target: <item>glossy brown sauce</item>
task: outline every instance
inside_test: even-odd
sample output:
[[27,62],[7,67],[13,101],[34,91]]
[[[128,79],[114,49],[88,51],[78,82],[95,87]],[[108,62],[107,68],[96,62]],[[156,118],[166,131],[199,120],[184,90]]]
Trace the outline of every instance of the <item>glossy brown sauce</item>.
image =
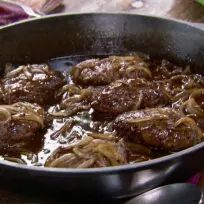
[[[101,113],[96,113],[91,107],[89,110],[80,112],[71,116],[67,118],[54,118],[50,123],[50,127],[46,130],[42,130],[39,135],[45,135],[42,137],[37,137],[33,140],[25,147],[25,152],[21,151],[20,155],[13,153],[5,156],[1,158],[16,157],[22,159],[27,165],[36,166],[44,166],[47,159],[58,147],[66,147],[67,144],[71,145],[76,143],[84,138],[86,134],[90,132],[101,133],[113,133],[111,122],[114,119],[109,116],[104,115]],[[73,56],[71,57],[66,57],[53,59],[48,62],[53,68],[60,71],[65,74],[67,83],[72,84],[73,82],[68,71],[71,67],[84,60],[89,59],[96,56]],[[136,153],[133,151],[127,149],[127,157],[128,159],[127,163],[138,161],[142,161],[152,159],[166,155],[172,153],[155,148],[151,149],[151,155],[141,154]],[[173,85],[172,83],[166,86],[171,90],[182,92],[178,89],[183,89],[184,84],[180,81],[185,80],[185,78],[180,79],[175,79]],[[67,121],[71,119],[74,121],[71,130],[65,131],[63,133],[56,136],[56,131],[59,131]],[[204,108],[203,96],[204,94],[202,92],[202,96],[196,96],[195,99],[201,106],[201,108]],[[183,99],[179,97],[179,99],[166,106],[175,108],[180,102],[178,101]],[[156,74],[162,76],[164,70],[160,70]],[[52,110],[53,106],[47,107],[47,111]],[[142,152],[148,151],[143,149]],[[102,58],[103,56],[99,56]],[[140,148],[139,146],[136,148]]]

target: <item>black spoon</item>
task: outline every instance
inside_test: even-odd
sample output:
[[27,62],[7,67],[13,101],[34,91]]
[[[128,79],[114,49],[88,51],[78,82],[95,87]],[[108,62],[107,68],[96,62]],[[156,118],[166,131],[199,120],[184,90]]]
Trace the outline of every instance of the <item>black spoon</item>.
[[204,192],[197,186],[192,184],[184,183],[178,183],[176,184],[172,184],[164,186],[159,187],[155,189],[149,191],[145,193],[133,198],[125,203],[126,204],[203,204],[204,202],[203,194]]

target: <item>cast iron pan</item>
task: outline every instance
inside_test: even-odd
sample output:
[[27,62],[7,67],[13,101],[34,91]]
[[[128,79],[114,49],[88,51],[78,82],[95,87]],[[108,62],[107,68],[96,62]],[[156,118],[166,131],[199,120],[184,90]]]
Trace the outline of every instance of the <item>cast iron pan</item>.
[[[0,29],[0,65],[3,69],[5,63],[10,62],[16,64],[34,63],[43,62],[55,57],[68,56],[78,59],[78,55],[85,58],[91,55],[124,54],[137,51],[147,53],[156,58],[165,58],[181,65],[185,63],[190,64],[196,73],[204,73],[204,31],[184,23],[160,18],[125,14],[72,14],[70,15],[60,15],[42,18],[15,24]],[[161,184],[177,181],[183,181],[194,173],[204,168],[204,142],[177,153],[153,160],[125,166],[91,169],[62,169],[31,167],[4,161],[0,161],[0,173],[2,178],[9,179],[16,182],[16,186],[26,182],[26,188],[30,188],[35,185],[39,188],[50,191],[64,191],[68,195],[72,194],[83,195],[101,195],[109,197],[124,197],[141,193]]]

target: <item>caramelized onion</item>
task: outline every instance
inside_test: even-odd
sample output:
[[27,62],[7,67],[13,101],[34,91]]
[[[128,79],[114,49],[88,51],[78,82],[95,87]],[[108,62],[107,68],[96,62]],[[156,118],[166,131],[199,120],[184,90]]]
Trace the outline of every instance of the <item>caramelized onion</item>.
[[87,136],[84,138],[75,145],[78,146],[82,146],[86,145],[92,141],[94,139],[92,137],[88,136]]
[[[167,91],[168,92],[172,93],[173,96],[172,101],[174,102],[182,98],[187,99],[192,92],[196,89],[198,89],[199,88],[195,88],[195,80],[192,76],[184,75],[177,75],[173,76],[169,79],[165,80],[166,83],[165,87]],[[170,86],[174,85],[173,86],[173,87]]]
[[44,125],[44,113],[43,109],[38,108],[35,106],[29,103],[25,102],[19,102],[12,105],[0,105],[0,114],[3,113],[6,119],[5,122],[6,122],[11,119],[16,120],[27,120],[34,121],[40,124],[43,129]]
[[0,123],[6,123],[12,119],[11,114],[8,109],[5,108],[0,106]]
[[28,65],[29,68],[31,68],[31,72],[34,73],[40,73],[45,74],[46,73],[47,75],[48,71],[48,65],[45,64],[43,65],[39,67],[38,67],[34,65],[32,66],[33,65]]
[[147,147],[141,144],[132,143],[128,142],[127,143],[126,141],[125,146],[128,146],[126,147],[132,151],[130,152],[132,152],[143,155],[149,155],[151,154],[151,150]]
[[143,94],[141,91],[139,94],[139,97],[136,103],[135,105],[134,103],[134,107],[133,105],[132,110],[138,110],[140,108],[143,98]]
[[19,66],[18,68],[11,71],[6,74],[6,77],[14,77],[20,73],[22,72],[28,79],[32,79],[34,73],[47,73],[48,67],[49,66],[45,65],[38,67],[34,65],[21,65],[23,66]]
[[85,106],[87,105],[83,106],[82,105],[80,106],[81,105],[77,106],[77,104],[75,107],[71,106],[67,108],[64,110],[56,111],[58,112],[49,111],[49,114],[57,117],[67,117],[71,116],[76,113],[82,111],[87,110],[91,107],[89,105]]
[[72,144],[65,146],[67,147],[63,147],[63,148],[58,150],[58,148],[54,153],[54,155],[58,155],[58,153],[62,151],[65,152],[66,152],[71,149],[75,147],[82,146],[84,146],[88,144],[95,139],[89,136],[85,136],[84,138],[83,136],[83,139],[78,141],[79,142]]
[[24,74],[28,79],[32,79],[33,77],[32,70],[31,72],[31,68],[28,64],[28,66],[24,66],[23,70]]
[[24,113],[22,114],[17,114],[12,116],[13,118],[19,120],[17,119],[22,120],[29,120],[34,121],[40,124],[43,129],[44,125],[44,113],[43,109],[35,109],[37,108],[33,105],[29,103],[25,102],[20,102],[12,105],[17,108],[18,110],[19,108],[20,113]]
[[56,159],[49,164],[49,167],[59,167],[57,168],[62,167],[68,167],[67,164],[71,163],[76,160],[75,154],[73,153],[67,153],[69,154],[65,154]]
[[6,74],[6,77],[14,77],[20,73],[21,72],[22,72],[25,66],[19,66],[19,67],[11,71]]
[[26,163],[23,159],[12,157],[4,157],[4,159],[8,161],[13,162],[20,164],[26,164]]
[[73,148],[73,152],[76,153],[74,154],[81,158],[82,158],[86,159],[90,157],[88,156],[82,152],[80,150],[77,146]]
[[186,75],[180,74],[179,75],[175,75],[173,76],[169,79],[167,79],[168,81],[171,80],[176,80],[181,79],[186,77]]
[[81,164],[77,167],[79,168],[89,168],[90,167],[95,163],[96,159],[97,158],[92,158],[90,159],[89,159],[85,161]]
[[197,91],[195,90],[199,90],[197,88],[193,88],[191,89],[185,90],[181,92],[180,92],[173,97],[172,100],[174,102],[180,100],[178,99],[186,100],[192,92]]
[[63,95],[65,92],[69,92],[69,94],[80,94],[81,91],[80,88],[79,88],[76,86],[72,84],[66,84],[68,85],[64,85],[57,94],[59,96]]
[[130,123],[138,123],[150,121],[155,120],[168,119],[168,116],[164,114],[160,115],[152,116],[141,118],[135,119],[131,119],[126,122]]
[[90,132],[88,133],[87,134],[87,135],[96,139],[110,140],[110,141],[115,139],[115,137],[116,139],[115,134],[111,133],[113,134],[107,133],[102,134],[98,133]]
[[124,157],[122,157],[113,145],[108,143],[105,144],[101,143],[102,144],[98,144],[95,148],[95,152],[96,151],[100,153],[107,158],[110,162],[111,166],[115,166],[125,162]]
[[63,106],[69,106],[71,104],[77,103],[81,101],[81,96],[79,95],[75,95],[71,97],[69,97],[67,98],[62,101],[60,105]]
[[58,158],[52,162],[50,163],[49,167],[56,167],[58,168],[63,167],[72,168],[70,167],[74,168],[72,167],[79,168],[88,168],[92,166],[94,164],[96,159],[95,158],[91,158],[86,160],[83,160],[77,157],[76,156],[76,155],[72,153],[68,153],[68,154],[63,155]]
[[148,70],[150,69],[142,66],[131,66],[126,69],[126,73],[129,74],[134,71],[136,70],[145,72],[148,76],[149,77],[151,78],[152,76],[152,74],[150,70]]
[[[115,142],[112,142],[99,139],[95,139],[91,137],[87,136],[82,141],[77,144],[71,145],[65,148],[59,150],[55,152],[55,154],[50,157],[46,162],[46,166],[53,167],[67,167],[86,168],[93,167],[96,162],[96,166],[113,166],[121,164],[126,162],[125,154],[124,153],[124,149],[122,148],[122,144],[116,144]],[[121,148],[120,150],[120,145],[121,145],[122,150]]]
[[197,89],[193,91],[190,96],[188,100],[185,102],[187,111],[188,113],[197,115],[198,116],[204,116],[204,111],[196,101],[195,98],[196,96],[203,95],[204,93],[204,89]]
[[87,99],[91,97],[92,96],[92,92],[88,89],[81,89],[77,95],[73,95],[72,97],[67,97],[67,98],[63,100],[61,104],[65,106],[67,105],[65,104],[73,103],[73,104],[81,101],[85,99]]
[[64,99],[62,101],[60,105],[60,108],[62,108],[58,111],[49,111],[49,115],[50,114],[57,117],[67,117],[72,115],[78,112],[90,109],[90,105],[83,105],[83,100],[88,99],[92,94],[92,92],[88,89],[81,89],[77,87],[74,85],[65,85],[60,91],[58,94],[58,96],[62,95],[66,92],[69,92],[69,95]]
[[49,111],[49,114],[53,116],[60,117],[65,117],[70,115],[72,115],[68,113],[64,110],[60,110],[62,111],[52,112],[54,111]]
[[189,126],[195,129],[196,126],[197,128],[197,125],[195,121],[191,118],[187,116],[180,118],[177,122],[176,120],[175,127],[176,127],[182,124],[187,125],[185,126]]
[[180,126],[178,125],[184,124],[186,126],[191,128],[197,133],[199,141],[200,143],[200,141],[203,137],[203,133],[200,128],[199,128],[194,120],[194,119],[191,118],[187,116],[181,118],[175,123],[175,127]]

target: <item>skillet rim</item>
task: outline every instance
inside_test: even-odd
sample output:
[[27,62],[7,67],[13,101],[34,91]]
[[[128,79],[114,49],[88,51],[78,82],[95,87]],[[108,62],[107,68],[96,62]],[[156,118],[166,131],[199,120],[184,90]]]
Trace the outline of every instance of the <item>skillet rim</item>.
[[[103,174],[113,174],[121,172],[136,171],[147,169],[152,166],[156,166],[157,164],[161,164],[166,162],[170,162],[175,159],[178,159],[182,157],[197,151],[204,148],[204,141],[198,144],[178,152],[173,153],[169,155],[147,161],[135,163],[136,164],[127,164],[119,166],[108,167],[92,168],[88,169],[78,168],[80,169],[72,168],[61,168],[41,167],[24,165],[4,160],[0,160],[0,167],[3,166],[23,171],[31,171],[37,173],[62,174],[82,175]],[[193,29],[197,32],[201,32],[204,37],[204,30],[196,26],[192,25],[192,23],[181,20],[170,18],[161,17],[148,15],[143,15],[131,13],[123,12],[102,12],[98,13],[94,12],[87,12],[83,13],[75,12],[71,12],[69,13],[57,14],[53,14],[48,16],[38,17],[36,18],[23,20],[19,22],[9,24],[0,28],[0,36],[2,30],[6,30],[21,25],[38,21],[45,21],[49,19],[60,18],[65,18],[71,16],[93,16],[91,15],[100,16],[128,16],[159,20],[165,22],[169,22],[175,24],[180,24],[181,26],[185,26],[189,29]]]

